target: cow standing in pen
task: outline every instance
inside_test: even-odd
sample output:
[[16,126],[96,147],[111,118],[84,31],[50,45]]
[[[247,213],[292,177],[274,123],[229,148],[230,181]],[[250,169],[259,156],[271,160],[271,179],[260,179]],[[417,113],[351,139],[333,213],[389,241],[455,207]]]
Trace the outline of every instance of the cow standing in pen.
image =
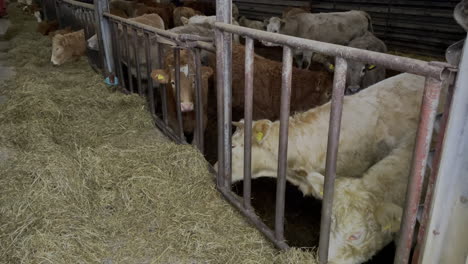
[[[347,45],[354,39],[365,34],[368,30],[372,31],[371,17],[365,11],[350,11],[346,12],[322,13],[302,13],[285,18],[273,17],[268,20],[267,31],[270,32],[293,36],[313,40],[343,45]],[[299,68],[309,68],[313,52],[309,51],[295,50],[294,53],[296,63]],[[276,45],[269,42],[263,41],[264,45],[271,46]]]

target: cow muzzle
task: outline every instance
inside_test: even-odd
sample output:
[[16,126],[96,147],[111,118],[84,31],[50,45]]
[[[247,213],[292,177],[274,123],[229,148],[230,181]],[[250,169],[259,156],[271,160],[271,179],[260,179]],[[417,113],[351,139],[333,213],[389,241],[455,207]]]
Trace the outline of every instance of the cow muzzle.
[[352,85],[348,86],[345,92],[346,95],[351,95],[357,93],[362,88],[358,85]]
[[189,112],[194,110],[194,104],[190,102],[186,103],[188,102],[183,102],[185,103],[181,103],[181,111],[184,112]]

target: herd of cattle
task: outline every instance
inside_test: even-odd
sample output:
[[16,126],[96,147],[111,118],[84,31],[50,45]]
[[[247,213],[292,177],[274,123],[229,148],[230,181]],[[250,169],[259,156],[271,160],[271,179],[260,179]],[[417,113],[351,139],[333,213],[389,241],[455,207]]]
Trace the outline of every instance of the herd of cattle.
[[[330,249],[330,263],[363,263],[398,236],[403,208],[412,153],[424,86],[425,77],[404,73],[386,79],[385,68],[356,61],[349,61],[347,83],[339,146],[335,197],[332,218]],[[330,109],[330,102],[334,67],[332,58],[306,50],[294,50],[295,67],[293,68],[291,94],[291,116],[289,120],[289,130],[287,164],[287,180],[297,186],[305,194],[322,200]],[[240,15],[237,7],[233,5],[233,23],[245,27],[380,52],[387,52],[387,46],[373,34],[371,17],[363,11],[354,11],[330,13],[313,13],[303,8],[287,8],[280,17],[272,17],[263,21],[255,21]],[[281,92],[282,62],[271,58],[254,55],[253,108],[252,177],[277,177],[279,130],[279,106]],[[110,12],[115,15],[170,32],[189,34],[214,38],[213,24],[215,8],[208,3],[189,1],[178,7],[170,3],[158,3],[147,0],[128,1],[112,0],[110,4]],[[180,107],[183,117],[184,133],[195,132],[195,65],[193,52],[183,49],[180,53],[180,105],[176,106],[175,91],[175,63],[172,48],[165,47],[162,52],[165,67],[150,70],[152,79],[168,87],[169,124],[173,129],[177,129],[176,107]],[[232,178],[234,183],[243,179],[244,148],[244,107],[245,49],[240,39],[235,37],[232,52],[232,109],[235,131],[232,137]],[[40,15],[36,15],[39,23],[38,30],[44,34],[53,34],[51,62],[56,66],[85,54],[86,48],[98,50],[96,35],[86,40],[82,30],[73,32],[69,29],[52,32],[58,28],[53,22],[41,21]],[[202,94],[204,130],[210,120],[207,115],[209,108],[216,107],[216,103],[208,102],[209,91],[215,88],[216,55],[205,50],[202,54]],[[122,63],[131,69],[131,74],[136,76],[135,55],[140,63],[140,70],[146,73],[146,58],[143,46],[137,48],[137,52],[122,58]],[[468,30],[468,0],[464,0],[455,7],[454,18],[464,29]],[[124,31],[120,27],[117,38],[118,42],[127,34],[136,34]],[[268,42],[256,42],[256,47],[275,46]],[[144,80],[146,74],[140,74]]]

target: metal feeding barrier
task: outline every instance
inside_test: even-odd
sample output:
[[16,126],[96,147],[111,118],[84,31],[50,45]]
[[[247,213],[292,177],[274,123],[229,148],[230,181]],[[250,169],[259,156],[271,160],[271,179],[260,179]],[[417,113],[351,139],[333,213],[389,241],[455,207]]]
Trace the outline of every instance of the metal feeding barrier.
[[[346,85],[347,61],[352,60],[363,61],[395,70],[425,76],[426,79],[410,176],[395,263],[408,263],[413,239],[417,211],[422,189],[422,185],[428,159],[428,154],[440,95],[443,87],[452,86],[456,70],[453,66],[444,63],[428,62],[289,36],[261,31],[232,25],[231,0],[216,0],[217,21],[214,25],[215,35],[215,46],[208,42],[209,39],[193,35],[181,34],[148,26],[137,22],[110,14],[108,0],[96,0],[94,6],[70,0],[55,0],[58,19],[62,28],[69,23],[69,19],[80,22],[87,32],[87,38],[96,31],[98,39],[104,75],[111,84],[117,84],[128,93],[136,93],[147,97],[150,111],[158,128],[176,142],[186,143],[183,126],[183,118],[180,106],[180,71],[181,49],[192,51],[195,79],[195,109],[196,119],[195,138],[199,149],[203,152],[203,113],[201,67],[201,52],[204,50],[216,52],[216,64],[218,155],[217,187],[224,197],[238,209],[270,240],[280,249],[288,248],[284,235],[284,223],[288,138],[288,125],[290,113],[291,84],[292,76],[292,50],[297,49],[308,50],[336,57],[327,148],[323,203],[321,218],[319,252],[320,263],[327,263],[337,157],[343,106],[344,91]],[[274,229],[270,229],[253,210],[251,203],[252,119],[253,104],[254,54],[254,40],[268,41],[283,47],[283,60],[277,185]],[[245,37],[245,103],[244,112],[245,126],[243,199],[231,190],[231,168],[232,156],[231,149],[232,51],[232,33]],[[169,100],[166,86],[152,79],[151,74],[154,68],[164,69],[165,57],[172,53],[174,59],[175,79],[175,113],[171,113],[168,104]],[[176,123],[171,125],[170,114],[175,115]],[[437,174],[433,173],[430,180],[432,184],[436,181]],[[425,219],[429,204],[426,204]],[[427,200],[432,200],[429,192]]]
[[[56,20],[59,24],[60,28],[70,28],[73,30],[78,30],[83,29],[84,31],[85,39],[88,39],[99,31],[96,25],[96,10],[94,5],[72,0],[55,0],[54,4]],[[87,51],[87,57],[90,64],[96,72],[101,72],[104,60],[103,57],[103,48],[100,36],[102,34],[97,34],[99,40],[98,42],[100,47],[99,51]],[[45,3],[50,2],[46,0]],[[44,13],[51,13],[47,11]]]
[[[363,61],[395,70],[425,76],[426,79],[414,152],[404,212],[395,260],[395,263],[407,263],[409,259],[417,213],[433,130],[437,108],[442,87],[452,84],[454,71],[449,64],[423,61],[337,45],[251,29],[232,25],[231,16],[232,0],[217,0],[216,42],[217,51],[218,131],[219,141],[218,153],[219,161],[218,166],[217,185],[222,194],[247,217],[251,220],[254,225],[279,248],[288,248],[284,235],[284,216],[289,114],[291,90],[292,60],[292,49],[309,50],[336,57],[336,66],[334,76],[326,160],[326,170],[320,232],[319,255],[320,263],[327,263],[334,187],[342,111],[348,60]],[[274,230],[269,229],[254,212],[250,204],[251,192],[252,104],[253,76],[252,72],[254,51],[253,39],[265,41],[283,46],[283,59],[280,126],[278,161],[278,171]],[[244,169],[243,201],[231,191],[231,88],[231,70],[232,34],[237,34],[246,38],[245,79],[245,100]]]

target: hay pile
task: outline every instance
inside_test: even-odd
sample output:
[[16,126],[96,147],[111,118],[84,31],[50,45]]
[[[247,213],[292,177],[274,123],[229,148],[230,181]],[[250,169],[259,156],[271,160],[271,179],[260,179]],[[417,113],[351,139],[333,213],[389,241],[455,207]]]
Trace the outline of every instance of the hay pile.
[[181,146],[170,142],[155,130],[142,98],[115,93],[105,86],[101,77],[93,72],[85,59],[54,68],[50,62],[50,39],[35,32],[36,23],[12,7],[9,12],[14,25],[9,37],[12,47],[9,53],[11,63],[16,67],[17,75],[14,80],[0,85],[0,95],[6,96],[7,102],[0,104],[0,262],[7,263],[264,263],[314,263],[313,255],[299,250],[291,250],[280,254],[232,208],[222,199],[215,189],[204,158],[192,146]]

